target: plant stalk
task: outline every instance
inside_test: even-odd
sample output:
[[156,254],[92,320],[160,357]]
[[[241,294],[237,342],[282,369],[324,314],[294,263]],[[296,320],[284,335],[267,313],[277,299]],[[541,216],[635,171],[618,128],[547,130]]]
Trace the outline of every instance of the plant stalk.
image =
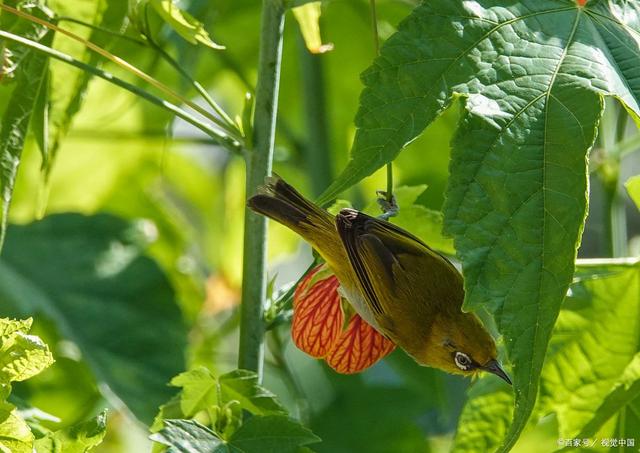
[[[285,8],[282,0],[262,0],[262,11],[259,64],[255,101],[253,149],[247,156],[247,170],[246,191],[248,197],[254,194],[258,187],[271,172],[274,145],[279,82],[281,63]],[[263,316],[267,281],[266,270],[267,224],[266,218],[246,209],[245,216],[242,301],[241,307],[239,353],[238,364],[239,368],[255,371],[261,380],[262,375],[264,351],[264,334],[265,328]]]
[[605,183],[604,189],[605,201],[604,199],[605,209],[605,233],[608,240],[608,255],[613,258],[624,257],[627,253],[627,232],[625,204],[618,188],[618,177],[613,180]]
[[306,120],[306,127],[307,133],[306,142],[303,147],[307,170],[311,183],[314,196],[319,196],[329,185],[332,177],[331,158],[329,142],[325,89],[322,55],[315,55],[309,52],[300,33],[298,39],[298,51],[302,80],[302,97]]
[[627,119],[627,113],[622,106],[611,103],[609,107],[611,113],[607,114],[606,110],[600,130],[601,134],[601,142],[605,155],[605,164],[600,173],[600,177],[604,193],[603,207],[604,211],[604,237],[607,255],[612,258],[627,256],[627,223],[625,205],[620,189],[619,179],[621,156],[612,152],[616,145],[624,141]]

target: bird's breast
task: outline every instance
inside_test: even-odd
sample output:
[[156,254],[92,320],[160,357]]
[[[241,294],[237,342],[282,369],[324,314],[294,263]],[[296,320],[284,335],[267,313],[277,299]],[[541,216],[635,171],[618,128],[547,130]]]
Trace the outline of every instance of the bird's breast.
[[380,333],[384,334],[376,320],[374,314],[373,314],[359,289],[351,285],[345,283],[341,281],[339,291],[344,298],[348,301],[361,318],[369,324]]

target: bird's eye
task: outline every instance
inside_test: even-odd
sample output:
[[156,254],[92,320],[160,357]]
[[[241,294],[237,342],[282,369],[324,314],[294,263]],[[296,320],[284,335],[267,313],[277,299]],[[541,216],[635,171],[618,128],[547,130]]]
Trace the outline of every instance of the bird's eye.
[[473,363],[469,356],[462,352],[456,352],[454,356],[454,360],[457,367],[464,371],[467,371],[471,369]]

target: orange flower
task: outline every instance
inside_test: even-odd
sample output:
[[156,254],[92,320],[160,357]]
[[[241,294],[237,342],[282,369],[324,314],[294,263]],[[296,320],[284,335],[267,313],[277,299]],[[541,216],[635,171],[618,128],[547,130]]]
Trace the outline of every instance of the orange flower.
[[353,374],[364,370],[393,351],[395,344],[379,333],[356,313],[348,314],[348,323],[345,329],[345,314],[342,307],[342,299],[338,291],[339,282],[326,266],[322,265],[313,269],[301,280],[294,293],[294,312],[292,326],[292,337],[297,347],[313,357],[323,359],[337,372],[345,374]]

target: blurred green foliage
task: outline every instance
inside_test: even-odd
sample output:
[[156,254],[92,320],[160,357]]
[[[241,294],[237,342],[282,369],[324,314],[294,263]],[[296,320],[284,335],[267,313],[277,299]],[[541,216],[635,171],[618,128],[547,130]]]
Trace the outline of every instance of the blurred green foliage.
[[[244,162],[194,128],[129,93],[57,61],[50,64],[49,128],[46,147],[47,178],[43,178],[40,134],[34,128],[26,139],[10,213],[11,225],[0,261],[0,316],[35,317],[33,331],[45,341],[56,361],[40,374],[13,386],[12,403],[25,414],[37,407],[50,416],[32,420],[24,414],[20,430],[37,432],[44,452],[80,437],[88,449],[105,422],[100,411],[109,406],[104,440],[93,452],[150,451],[147,427],[163,404],[163,419],[195,419],[154,425],[155,449],[195,435],[239,445],[251,435],[252,426],[240,425],[241,408],[266,419],[255,419],[300,442],[317,452],[396,452],[487,451],[498,446],[509,427],[513,405],[512,392],[490,375],[470,384],[463,379],[418,366],[400,350],[359,376],[340,376],[298,351],[290,342],[286,324],[269,332],[264,388],[247,376],[235,376],[245,188]],[[640,445],[639,403],[637,263],[581,267],[554,329],[533,418],[513,450],[519,452],[554,451],[560,438],[635,438]],[[287,13],[274,170],[306,194],[319,194],[347,163],[362,84],[359,75],[374,59],[368,0],[324,2],[320,21],[322,40],[335,48],[309,61],[292,13]],[[157,14],[150,16],[146,32],[233,117],[242,116],[245,93],[255,90],[260,6],[252,0],[180,1],[181,9],[201,23],[213,42],[225,45],[226,51],[193,44]],[[401,215],[393,220],[443,252],[453,255],[452,241],[440,233],[445,189],[449,179],[450,143],[463,111],[457,103],[442,113],[393,162]],[[141,27],[126,26],[127,1],[89,0],[82,2],[49,1],[53,12],[109,29],[110,33],[61,19],[59,24],[102,46],[204,106],[199,93],[140,34]],[[297,280],[312,260],[310,251],[290,231],[271,223],[269,252],[276,289]],[[154,89],[111,63],[106,63],[78,43],[56,34],[54,47],[150,90]],[[381,39],[387,39],[417,4],[413,1],[379,0],[378,23]],[[310,163],[314,137],[308,111],[311,100],[324,104],[327,138],[322,172]],[[355,206],[376,212],[375,190],[386,187],[383,170],[342,194]],[[592,190],[592,213],[583,242],[586,248],[599,243],[605,219],[599,212],[599,190]],[[233,422],[227,434],[208,410],[240,399],[242,404],[228,406]],[[6,78],[0,86],[0,112],[4,113],[20,84]],[[627,199],[630,237],[640,231],[637,212]],[[241,391],[218,395],[223,380],[243,382]],[[273,411],[251,404],[251,392],[271,402]],[[627,171],[639,171],[633,152],[626,155]],[[633,199],[640,199],[636,181],[627,185]],[[309,71],[315,72],[317,89],[307,83]],[[15,409],[0,413],[2,421],[16,416]],[[284,410],[311,429],[314,435],[284,414]]]

